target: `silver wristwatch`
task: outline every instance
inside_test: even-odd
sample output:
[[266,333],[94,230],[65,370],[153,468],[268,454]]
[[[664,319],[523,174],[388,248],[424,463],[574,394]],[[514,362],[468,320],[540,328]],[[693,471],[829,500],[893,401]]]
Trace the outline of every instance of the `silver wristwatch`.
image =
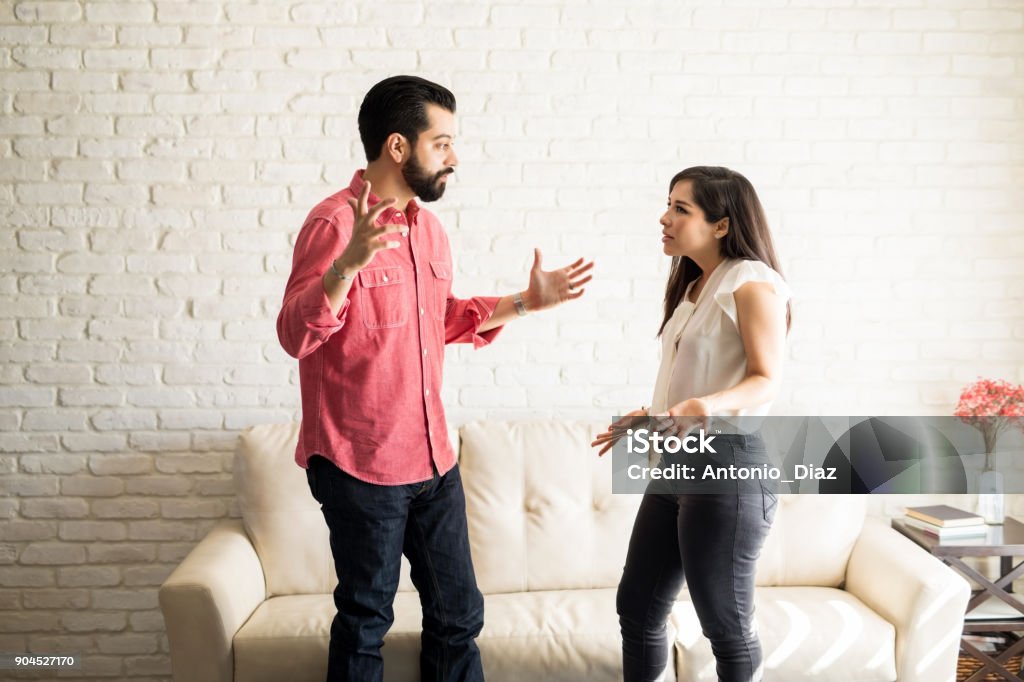
[[513,303],[517,312],[520,317],[527,315],[527,310],[520,292],[517,292],[513,297]]

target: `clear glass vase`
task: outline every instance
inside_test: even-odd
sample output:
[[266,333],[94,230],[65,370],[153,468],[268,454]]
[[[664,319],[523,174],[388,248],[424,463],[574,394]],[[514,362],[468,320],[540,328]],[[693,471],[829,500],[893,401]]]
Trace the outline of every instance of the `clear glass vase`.
[[987,524],[1002,524],[1005,517],[1004,476],[1001,472],[991,468],[988,456],[985,469],[980,473],[977,480],[978,486],[978,514],[984,518]]

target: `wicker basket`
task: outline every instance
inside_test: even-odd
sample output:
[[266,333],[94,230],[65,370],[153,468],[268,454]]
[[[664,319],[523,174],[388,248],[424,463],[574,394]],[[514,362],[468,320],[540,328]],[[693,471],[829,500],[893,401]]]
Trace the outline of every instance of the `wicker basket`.
[[[962,682],[982,667],[981,663],[969,655],[961,655],[958,660],[957,671],[957,681]],[[1022,656],[1018,655],[1011,658],[1006,666],[1011,672],[1019,674],[1021,670],[1022,660]],[[1005,682],[1005,678],[990,672],[987,676],[983,678],[986,682],[991,681],[1001,681]]]

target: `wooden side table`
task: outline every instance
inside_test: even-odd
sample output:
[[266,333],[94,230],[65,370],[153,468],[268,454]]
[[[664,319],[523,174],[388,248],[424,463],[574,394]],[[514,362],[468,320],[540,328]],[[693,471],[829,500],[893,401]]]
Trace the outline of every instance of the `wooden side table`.
[[[979,650],[971,641],[961,640],[961,649],[982,663],[982,668],[968,678],[966,682],[976,682],[984,679],[988,673],[995,673],[1012,682],[1020,682],[1023,678],[1008,670],[1004,665],[1014,656],[1024,650],[1024,604],[1012,595],[1012,582],[1024,574],[1024,561],[1013,566],[1014,557],[1024,557],[1024,523],[1008,516],[1002,525],[989,525],[986,535],[966,538],[941,539],[905,524],[901,519],[893,519],[892,527],[941,560],[980,588],[974,590],[966,610],[967,615],[991,597],[998,598],[1020,613],[1020,617],[991,620],[965,620],[963,634],[986,632],[1005,633],[1013,641],[994,658]],[[966,557],[1000,557],[1001,576],[995,582],[990,580],[962,560]]]

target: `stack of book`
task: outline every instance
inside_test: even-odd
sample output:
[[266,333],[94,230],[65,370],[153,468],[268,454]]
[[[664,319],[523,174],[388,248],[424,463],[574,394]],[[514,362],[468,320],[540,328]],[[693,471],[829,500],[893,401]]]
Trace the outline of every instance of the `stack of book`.
[[985,535],[988,529],[983,517],[946,505],[933,505],[918,507],[908,507],[903,521],[906,525],[923,531],[940,539],[965,538]]
[[966,641],[974,645],[980,651],[984,653],[996,653],[1005,649],[1007,644],[1008,637],[1003,635],[993,634],[982,635],[972,634],[968,635],[966,634],[962,636],[962,640]]

